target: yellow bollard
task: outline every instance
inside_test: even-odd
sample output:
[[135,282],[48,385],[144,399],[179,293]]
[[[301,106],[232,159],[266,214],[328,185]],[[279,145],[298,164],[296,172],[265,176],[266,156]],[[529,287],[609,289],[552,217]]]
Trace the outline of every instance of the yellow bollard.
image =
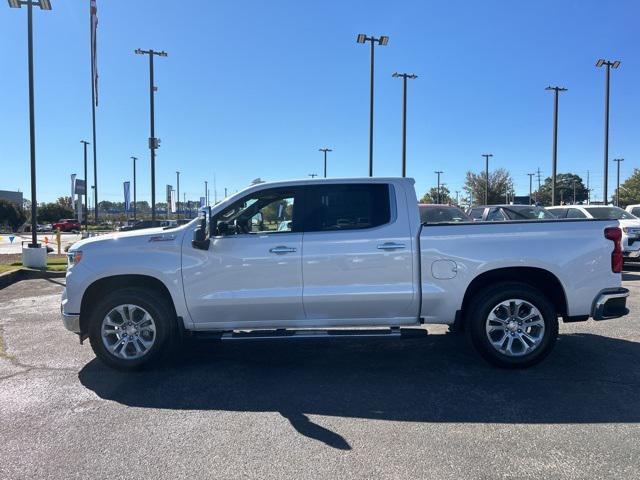
[[56,240],[58,248],[57,251],[58,255],[62,254],[61,253],[61,236],[60,229],[56,229]]

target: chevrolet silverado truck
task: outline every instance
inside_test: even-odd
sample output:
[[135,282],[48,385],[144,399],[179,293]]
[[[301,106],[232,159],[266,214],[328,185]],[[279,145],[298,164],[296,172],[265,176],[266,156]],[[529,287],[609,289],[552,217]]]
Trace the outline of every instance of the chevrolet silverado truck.
[[526,221],[422,224],[412,178],[368,178],[364,179],[319,179],[255,184],[212,207],[202,208],[200,217],[180,227],[109,234],[80,241],[71,247],[61,308],[65,328],[90,341],[96,356],[109,366],[125,370],[142,367],[173,351],[184,336],[212,336],[223,340],[402,336],[402,327],[449,323],[455,331],[464,331],[481,357],[499,367],[522,368],[536,364],[549,354],[555,344],[561,318],[565,322],[608,319],[625,316],[628,290],[621,287],[621,231],[616,220],[530,220]]

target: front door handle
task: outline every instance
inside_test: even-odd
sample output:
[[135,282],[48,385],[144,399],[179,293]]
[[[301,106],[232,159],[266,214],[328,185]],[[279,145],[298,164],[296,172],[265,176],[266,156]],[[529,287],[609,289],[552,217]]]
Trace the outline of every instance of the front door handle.
[[403,249],[405,248],[405,244],[401,243],[389,242],[385,242],[385,243],[378,245],[377,248],[381,250],[390,250]]
[[283,254],[296,252],[296,248],[284,246],[278,246],[273,248],[272,248],[268,251],[275,254]]

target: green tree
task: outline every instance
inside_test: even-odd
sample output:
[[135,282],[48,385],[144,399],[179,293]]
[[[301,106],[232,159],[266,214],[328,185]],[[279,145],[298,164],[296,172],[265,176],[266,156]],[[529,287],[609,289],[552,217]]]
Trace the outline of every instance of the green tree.
[[[500,168],[489,173],[488,204],[499,204],[505,202],[505,193],[507,190],[512,191],[513,182],[510,174],[507,170]],[[472,204],[481,205],[485,204],[486,177],[484,172],[476,173],[469,171],[466,174],[465,184],[463,188],[469,197]]]
[[433,187],[427,192],[423,196],[420,200],[420,203],[435,204],[437,203],[442,204],[448,204],[453,203],[448,186],[440,185],[440,193],[438,197],[438,187]]
[[631,176],[626,179],[620,186],[620,192],[619,205],[623,208],[630,204],[636,204],[640,203],[640,169],[635,168]]
[[72,209],[68,207],[56,202],[57,203],[48,203],[41,205],[38,209],[38,222],[55,222],[61,219],[74,217],[74,213]]
[[[588,191],[582,179],[579,175],[571,173],[561,173],[556,175],[556,204],[569,204],[574,203],[574,181],[575,183],[575,203],[580,203],[588,200]],[[551,177],[547,177],[538,191],[534,192],[534,197],[538,203],[544,206],[551,206]]]
[[63,197],[59,197],[56,201],[56,203],[60,205],[68,208],[73,209],[72,200],[70,196],[61,196]]
[[0,199],[0,226],[4,227],[8,227],[15,232],[26,220],[26,214],[23,208],[20,206],[5,200]]

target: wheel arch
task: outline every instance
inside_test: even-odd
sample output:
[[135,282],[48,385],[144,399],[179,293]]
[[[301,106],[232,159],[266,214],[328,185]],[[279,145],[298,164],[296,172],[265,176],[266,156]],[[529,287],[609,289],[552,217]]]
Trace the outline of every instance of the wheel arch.
[[100,278],[92,283],[84,292],[81,303],[80,316],[80,323],[81,337],[85,337],[88,332],[88,325],[92,310],[100,297],[111,291],[116,290],[133,287],[141,287],[155,292],[166,298],[169,302],[175,316],[176,310],[174,302],[169,290],[163,282],[157,278],[152,276],[140,274],[123,274]]
[[464,321],[465,313],[470,302],[479,291],[486,287],[499,282],[513,282],[524,283],[541,291],[553,304],[558,314],[566,319],[568,310],[566,293],[562,284],[556,275],[549,271],[541,268],[533,267],[507,267],[487,271],[475,277],[466,289],[461,306],[461,315],[458,315],[460,321]]

